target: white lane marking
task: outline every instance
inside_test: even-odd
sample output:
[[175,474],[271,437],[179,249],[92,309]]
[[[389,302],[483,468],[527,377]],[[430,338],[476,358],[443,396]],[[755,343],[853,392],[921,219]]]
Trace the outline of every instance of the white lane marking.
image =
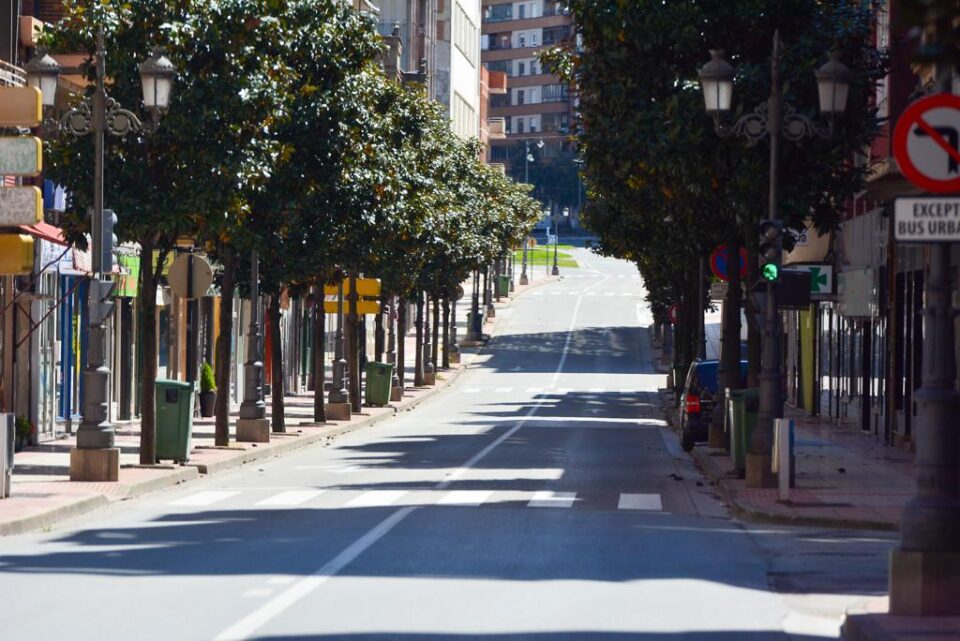
[[568,508],[572,506],[576,498],[576,492],[567,492],[537,491],[528,503],[528,507],[535,508]]
[[625,493],[620,495],[618,506],[618,510],[632,510],[661,511],[663,508],[660,494],[637,494]]
[[302,504],[322,494],[324,490],[288,490],[262,500],[255,504],[258,506],[293,506]]
[[605,393],[605,389],[603,388],[590,388],[588,393],[597,394],[601,394]]
[[383,507],[391,505],[402,497],[407,492],[402,490],[370,490],[354,498],[346,503],[344,507]]
[[[300,580],[229,627],[216,637],[214,641],[242,641],[249,638],[254,632],[298,602],[345,568],[417,509],[413,506],[407,506],[394,512],[309,576]],[[542,399],[536,399],[530,408],[516,424],[468,460],[459,468],[451,472],[446,479],[435,486],[434,490],[446,490],[491,452],[519,431],[546,401]],[[582,297],[578,297],[568,329],[563,351],[551,384],[555,384],[561,373],[567,357]],[[603,283],[609,277],[605,277],[595,284]]]
[[324,465],[308,465],[294,466],[294,470],[321,470],[336,474],[344,474],[354,472],[363,469],[359,466],[355,465],[343,466],[345,465],[333,465],[328,464]]
[[607,296],[613,296],[617,294],[614,292],[606,292],[602,295]]
[[468,388],[464,390],[463,389],[463,393],[468,394],[476,394],[481,392],[481,388]]
[[242,596],[244,598],[259,598],[266,597],[270,595],[274,592],[274,588],[253,588],[244,592]]
[[573,391],[572,388],[559,388],[555,391],[559,394],[564,395],[569,394]]
[[322,566],[311,575],[302,579],[231,626],[216,637],[215,641],[241,641],[248,638],[256,630],[286,610],[332,577],[338,574],[347,566],[409,515],[416,508],[406,507],[393,513],[345,549],[330,561]]
[[499,387],[501,388],[496,388],[495,391],[497,393],[508,393],[512,391],[512,388],[508,387]]
[[209,506],[239,494],[237,491],[220,491],[213,490],[209,491],[202,491],[197,493],[168,503],[169,506],[188,506],[192,507],[205,506]]
[[536,394],[541,393],[544,391],[544,387],[530,387],[532,388],[527,388],[527,392],[532,394]]
[[625,293],[620,293],[621,297],[628,297],[632,296],[632,294],[628,292],[623,292]]
[[478,506],[484,503],[493,493],[492,491],[476,490],[454,490],[439,499],[436,503],[437,505],[458,506]]
[[549,295],[558,296],[560,295],[564,292],[557,291],[553,291],[549,293],[551,294]]
[[585,292],[585,295],[590,296],[595,296],[600,295],[596,292]]

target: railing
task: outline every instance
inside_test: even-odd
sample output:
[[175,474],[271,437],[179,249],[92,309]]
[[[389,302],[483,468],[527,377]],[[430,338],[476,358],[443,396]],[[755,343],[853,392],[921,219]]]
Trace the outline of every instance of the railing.
[[26,74],[24,70],[16,66],[0,60],[0,86],[24,86],[26,83]]
[[501,117],[488,117],[488,133],[491,138],[496,137],[504,137],[506,134],[506,125],[505,118]]

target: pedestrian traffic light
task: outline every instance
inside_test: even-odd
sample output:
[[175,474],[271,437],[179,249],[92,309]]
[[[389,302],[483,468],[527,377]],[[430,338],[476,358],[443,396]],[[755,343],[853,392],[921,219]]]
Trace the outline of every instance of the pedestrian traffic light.
[[760,223],[759,229],[760,235],[759,254],[761,278],[769,282],[779,282],[782,262],[783,240],[783,222],[776,220],[765,220]]
[[117,243],[117,239],[114,233],[114,227],[117,221],[117,218],[113,210],[107,209],[103,211],[100,250],[100,271],[106,273],[112,272],[114,263],[113,250]]

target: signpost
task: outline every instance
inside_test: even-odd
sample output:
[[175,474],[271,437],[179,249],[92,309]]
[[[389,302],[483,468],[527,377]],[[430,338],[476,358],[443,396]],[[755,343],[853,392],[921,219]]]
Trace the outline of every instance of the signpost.
[[899,118],[894,132],[893,145],[894,155],[904,176],[912,183],[925,191],[937,194],[960,192],[960,96],[944,93],[940,93],[917,100],[908,107]]
[[35,224],[42,221],[42,195],[40,189],[34,186],[21,186],[17,187],[8,187],[0,188],[0,227],[6,227]]
[[[725,281],[729,280],[728,272],[729,256],[729,252],[726,245],[721,245],[714,249],[710,256],[709,262],[712,273],[718,278]],[[741,277],[747,276],[747,261],[748,257],[746,248],[740,246],[740,271]]]
[[894,237],[896,241],[912,243],[927,242],[953,242],[960,241],[960,196],[955,197],[901,197],[895,199],[894,218]]
[[678,322],[679,314],[679,304],[675,303],[668,308],[668,319],[671,324],[675,324]]
[[208,290],[213,282],[213,273],[211,265],[204,257],[190,253],[178,255],[170,266],[167,277],[171,289],[176,295],[186,299],[192,299],[206,296]]

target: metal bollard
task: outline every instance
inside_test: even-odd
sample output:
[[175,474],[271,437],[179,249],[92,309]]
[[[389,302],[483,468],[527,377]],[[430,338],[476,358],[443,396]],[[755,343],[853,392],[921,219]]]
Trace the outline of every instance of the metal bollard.
[[9,498],[11,491],[11,480],[13,465],[15,434],[15,418],[14,414],[9,413],[7,414],[0,414],[0,499]]
[[778,475],[778,497],[781,502],[790,501],[790,489],[793,484],[793,461],[792,452],[794,424],[793,420],[779,418],[774,421],[774,441],[771,465],[771,471]]

